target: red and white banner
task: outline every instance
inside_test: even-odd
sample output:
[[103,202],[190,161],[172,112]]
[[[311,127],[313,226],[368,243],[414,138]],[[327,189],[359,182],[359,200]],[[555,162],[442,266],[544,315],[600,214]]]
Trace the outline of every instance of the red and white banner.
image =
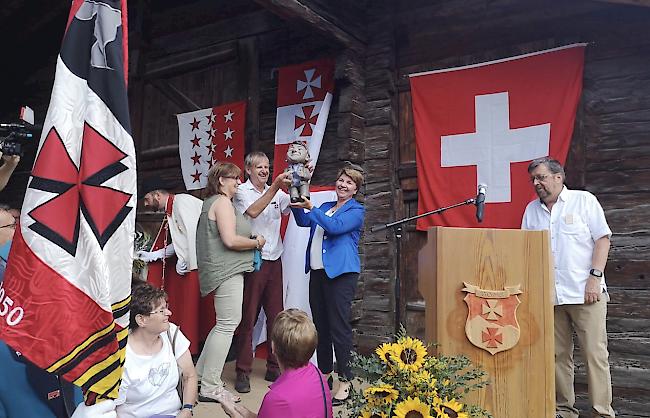
[[315,167],[319,154],[332,100],[334,87],[334,60],[324,59],[280,68],[279,72],[278,99],[275,140],[274,159],[274,178],[287,167],[286,154],[289,144],[296,141],[301,141],[307,144],[311,160],[311,165]]
[[244,138],[246,107],[246,101],[240,101],[177,115],[179,134],[179,149],[183,179],[187,190],[194,190],[204,188],[207,184],[207,171],[218,161],[225,161],[234,163],[244,170]]
[[[527,165],[533,159],[549,155],[564,163],[569,149],[577,107],[581,93],[584,58],[584,43],[568,46],[476,65],[410,75],[415,130],[419,195],[418,212],[422,213],[463,201],[476,195],[478,183],[488,185],[484,221],[480,226],[498,228],[518,228],[526,205],[536,195],[528,180]],[[467,206],[418,220],[417,228],[423,231],[434,225],[476,227],[475,208]]]
[[136,199],[136,160],[129,119],[127,91],[127,36],[126,1],[112,2],[74,0],[57,63],[55,80],[39,146],[23,204],[19,230],[15,233],[4,281],[0,290],[0,338],[35,364],[83,388],[90,404],[101,398],[116,398],[121,378],[128,326]]

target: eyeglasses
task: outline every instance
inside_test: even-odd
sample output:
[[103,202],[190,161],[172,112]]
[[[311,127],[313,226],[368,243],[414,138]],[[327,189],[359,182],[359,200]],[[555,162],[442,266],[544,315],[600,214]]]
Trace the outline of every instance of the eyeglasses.
[[169,309],[169,305],[164,305],[166,306],[162,308],[148,313],[151,315],[160,313],[164,315]]
[[11,224],[5,224],[7,225],[0,226],[0,228],[9,228],[14,229],[16,228],[16,224],[15,222]]
[[530,178],[530,182],[533,183],[537,180],[539,182],[543,182],[549,177],[551,177],[551,175],[545,174],[541,174],[539,175],[531,176]]

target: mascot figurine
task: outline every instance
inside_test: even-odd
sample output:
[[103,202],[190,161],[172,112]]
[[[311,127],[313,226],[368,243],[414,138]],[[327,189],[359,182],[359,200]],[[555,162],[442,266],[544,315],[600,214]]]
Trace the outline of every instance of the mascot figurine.
[[292,172],[291,183],[289,190],[290,199],[291,203],[297,203],[303,200],[301,196],[308,198],[310,197],[309,190],[309,183],[312,174],[308,166],[310,160],[308,150],[304,142],[296,141],[289,145],[287,152],[286,159],[288,164],[287,171]]

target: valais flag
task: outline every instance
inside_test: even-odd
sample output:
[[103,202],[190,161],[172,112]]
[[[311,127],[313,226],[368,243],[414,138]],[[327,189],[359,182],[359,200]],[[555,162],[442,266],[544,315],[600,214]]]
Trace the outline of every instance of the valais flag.
[[[485,213],[483,227],[502,228],[519,228],[525,205],[536,196],[530,183],[527,166],[532,159],[549,155],[564,163],[569,149],[577,107],[581,93],[584,58],[584,43],[568,46],[476,65],[410,75],[415,129],[419,196],[418,211],[422,213],[463,201],[476,195],[479,183],[487,185]],[[479,226],[475,218],[475,208],[467,206],[419,219],[417,228],[423,231],[434,225],[471,227]]]
[[0,338],[35,364],[83,388],[89,405],[99,398],[116,398],[121,379],[128,328],[136,197],[136,159],[130,128],[127,92],[127,1],[74,0],[57,63],[50,105],[43,126],[43,131],[22,208],[20,226],[15,233],[0,296]]
[[286,152],[290,143],[297,141],[306,142],[311,160],[311,165],[315,168],[324,134],[333,95],[334,83],[334,60],[325,59],[284,67],[279,70],[278,101],[276,124],[274,159],[274,178],[287,167],[286,158]]
[[233,163],[243,169],[244,165],[244,138],[246,107],[246,101],[241,101],[185,113],[177,115],[179,134],[179,151],[184,182],[187,190],[203,189],[207,184],[207,171],[218,161]]

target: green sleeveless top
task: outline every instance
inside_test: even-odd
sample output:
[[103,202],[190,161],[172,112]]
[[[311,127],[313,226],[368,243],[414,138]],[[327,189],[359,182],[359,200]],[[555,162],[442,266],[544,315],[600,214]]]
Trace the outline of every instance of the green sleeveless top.
[[[236,251],[228,249],[223,243],[218,229],[217,222],[209,219],[208,214],[210,207],[220,195],[215,195],[204,200],[197,228],[196,245],[198,267],[201,295],[205,296],[214,290],[225,280],[237,274],[253,271],[253,250]],[[249,221],[232,206],[236,217],[236,234],[240,236],[251,237],[251,226]]]

